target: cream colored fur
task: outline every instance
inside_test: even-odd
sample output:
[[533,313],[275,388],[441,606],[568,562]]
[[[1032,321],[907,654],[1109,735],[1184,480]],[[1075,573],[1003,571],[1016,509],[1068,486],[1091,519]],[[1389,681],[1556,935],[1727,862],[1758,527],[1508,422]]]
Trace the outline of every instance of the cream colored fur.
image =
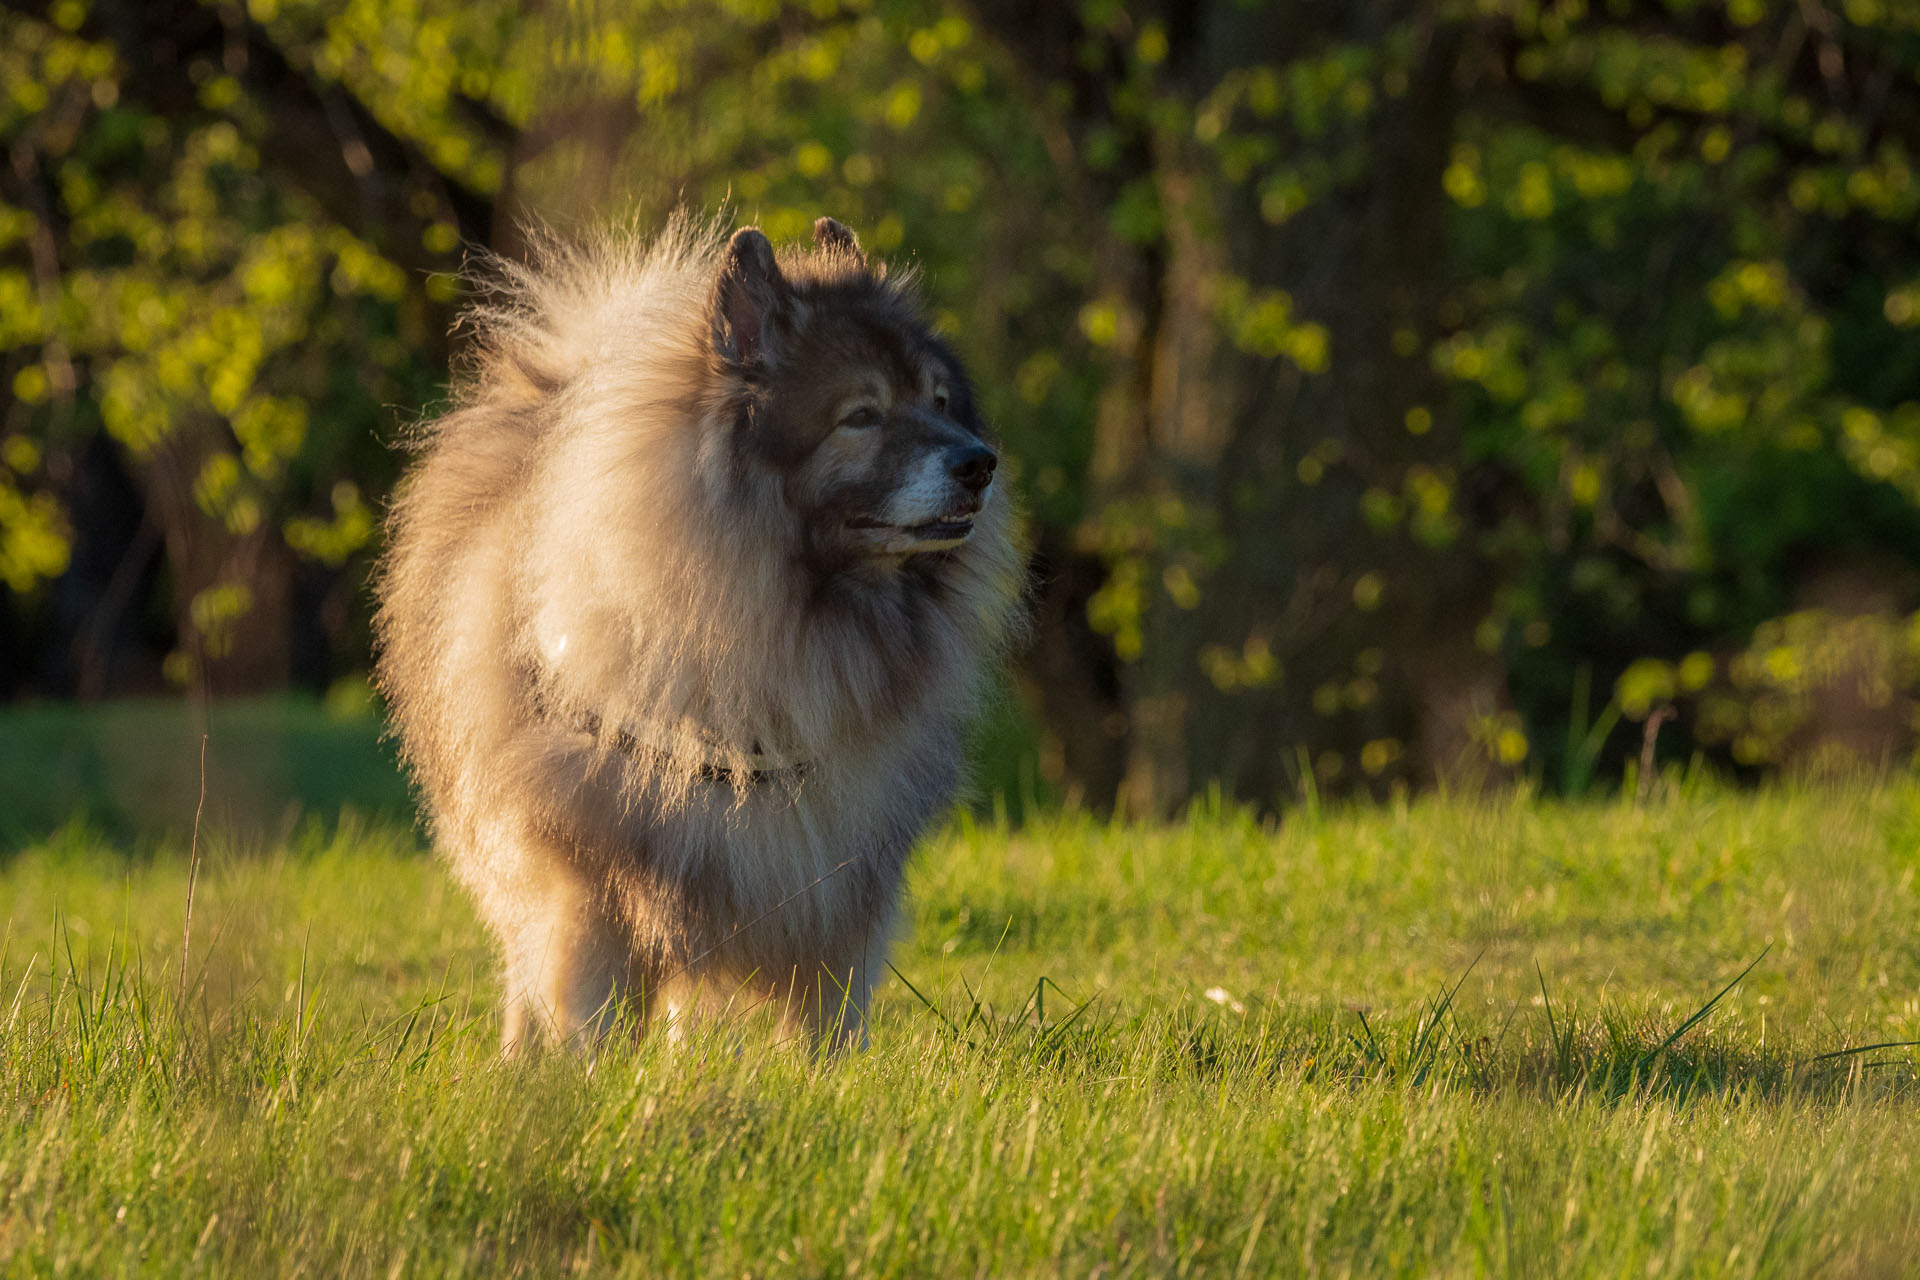
[[[796,555],[799,529],[775,474],[742,467],[727,445],[729,381],[712,355],[711,314],[723,243],[713,229],[679,221],[653,242],[615,233],[583,246],[548,242],[532,266],[504,269],[474,319],[481,355],[457,388],[457,409],[429,426],[392,514],[378,620],[381,680],[437,842],[504,951],[506,1047],[542,1034],[562,1042],[603,1032],[617,1012],[767,997],[794,1026],[827,1041],[863,1040],[867,998],[885,960],[903,867],[914,841],[952,796],[960,768],[962,727],[1009,623],[1022,569],[1004,493],[989,500],[969,541],[955,550],[940,600],[916,612],[904,578],[884,566],[824,607]],[[660,750],[624,753],[573,727],[584,712],[607,724],[642,726]],[[747,784],[754,751],[806,763],[805,772]],[[701,775],[701,765],[732,769],[734,783]],[[790,271],[831,268],[793,255]]]

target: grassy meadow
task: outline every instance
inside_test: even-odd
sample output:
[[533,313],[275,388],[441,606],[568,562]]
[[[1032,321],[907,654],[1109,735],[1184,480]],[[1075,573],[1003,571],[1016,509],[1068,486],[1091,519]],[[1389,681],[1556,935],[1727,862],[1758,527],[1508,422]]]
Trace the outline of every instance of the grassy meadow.
[[500,1063],[490,953],[465,902],[404,821],[309,821],[261,838],[202,837],[184,979],[188,841],[115,836],[81,823],[14,842],[0,861],[0,1273],[15,1275],[1155,1275],[1894,1276],[1920,1269],[1920,1094],[1913,1041],[1920,1038],[1920,783],[1895,780],[1742,793],[1677,783],[1645,803],[1440,798],[1380,809],[1294,813],[1277,826],[1218,810],[1163,828],[1111,826],[1068,813],[1011,826],[961,818],[926,842],[869,1053],[819,1062],[744,1014],[677,1046],[619,1041],[592,1054]]

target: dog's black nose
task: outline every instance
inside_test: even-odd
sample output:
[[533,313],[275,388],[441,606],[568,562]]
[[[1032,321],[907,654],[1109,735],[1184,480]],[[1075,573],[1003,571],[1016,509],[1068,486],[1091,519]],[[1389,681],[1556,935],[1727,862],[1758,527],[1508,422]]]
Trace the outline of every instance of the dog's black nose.
[[997,465],[997,458],[992,450],[981,444],[975,443],[952,451],[948,456],[952,474],[962,485],[977,492],[986,488]]

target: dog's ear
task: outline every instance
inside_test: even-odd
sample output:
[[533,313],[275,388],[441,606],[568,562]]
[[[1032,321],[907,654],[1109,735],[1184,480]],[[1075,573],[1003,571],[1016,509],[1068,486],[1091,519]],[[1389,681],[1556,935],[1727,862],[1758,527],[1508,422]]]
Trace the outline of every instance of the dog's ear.
[[814,227],[814,240],[817,249],[825,253],[849,258],[858,267],[865,268],[865,258],[854,232],[836,219],[824,216],[816,220]]
[[776,263],[770,240],[756,227],[746,227],[735,233],[727,246],[716,288],[713,316],[713,343],[717,353],[739,365],[746,365],[767,360],[783,317],[788,286]]

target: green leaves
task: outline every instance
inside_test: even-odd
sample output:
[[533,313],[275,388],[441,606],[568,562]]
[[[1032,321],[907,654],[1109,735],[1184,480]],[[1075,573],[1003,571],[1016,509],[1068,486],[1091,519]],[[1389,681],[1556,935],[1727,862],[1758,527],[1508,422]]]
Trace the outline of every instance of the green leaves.
[[[1201,694],[1312,699],[1359,714],[1349,671],[1305,671],[1326,627],[1390,623],[1443,558],[1468,582],[1461,634],[1502,659],[1524,742],[1561,744],[1572,673],[1586,665],[1603,687],[1699,653],[1734,654],[1795,609],[1789,578],[1816,554],[1920,555],[1919,139],[1912,15],[1891,4],[1616,6],[1567,0],[1485,0],[1389,22],[1339,8],[1282,7],[1284,38],[1228,0],[1207,22],[1108,0],[1032,9],[942,0],[645,0],[529,7],[518,0],[258,0],[227,6],[154,3],[218,36],[179,66],[148,67],[79,4],[13,4],[0,24],[0,421],[0,575],[12,592],[35,592],[67,563],[69,528],[51,478],[84,441],[104,435],[150,502],[218,546],[275,545],[348,580],[367,565],[394,464],[383,443],[438,396],[460,254],[489,225],[511,255],[519,219],[658,221],[676,205],[729,209],[788,239],[826,210],[856,226],[875,253],[910,267],[971,362],[1048,547],[1088,559],[1057,614],[1104,637],[1122,699],[1155,660]],[[1340,751],[1416,737],[1381,691]],[[1415,639],[1355,634],[1354,651],[1385,649],[1378,689],[1394,690]],[[200,594],[238,584],[203,567],[172,604],[185,632]],[[1738,737],[1698,722],[1678,726],[1732,754]],[[256,73],[275,58],[294,97]],[[1303,702],[1288,724],[1328,722]]]

